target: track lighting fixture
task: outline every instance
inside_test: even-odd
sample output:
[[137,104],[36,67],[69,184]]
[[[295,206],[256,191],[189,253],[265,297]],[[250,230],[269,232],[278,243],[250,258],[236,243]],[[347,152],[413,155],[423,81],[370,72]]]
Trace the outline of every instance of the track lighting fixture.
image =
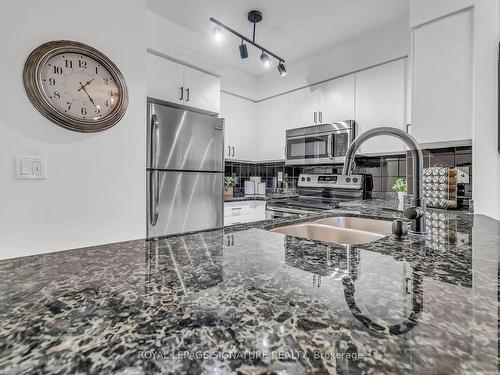
[[216,25],[213,30],[214,36],[215,41],[218,42],[222,41],[223,38],[222,29],[219,25]]
[[260,58],[264,66],[266,67],[270,66],[271,63],[268,55],[263,51],[262,50],[262,55],[261,53]]
[[249,57],[247,45],[245,42],[261,50],[260,58],[265,67],[271,66],[271,61],[270,56],[278,61],[278,70],[281,76],[287,75],[287,72],[284,64],[285,60],[281,57],[277,55],[255,42],[256,24],[263,20],[262,12],[256,10],[252,10],[247,14],[248,21],[253,24],[253,35],[252,39],[248,38],[217,20],[212,17],[209,20],[215,24],[214,31],[214,36],[217,41],[223,40],[222,29],[224,29],[235,35],[242,40],[239,46],[239,50],[241,59],[245,59]]
[[243,38],[240,47],[239,45],[239,50],[241,59],[244,59],[248,58],[248,52],[246,44],[243,43]]
[[281,60],[278,65],[278,70],[279,72],[282,77],[286,75],[287,73],[284,63]]

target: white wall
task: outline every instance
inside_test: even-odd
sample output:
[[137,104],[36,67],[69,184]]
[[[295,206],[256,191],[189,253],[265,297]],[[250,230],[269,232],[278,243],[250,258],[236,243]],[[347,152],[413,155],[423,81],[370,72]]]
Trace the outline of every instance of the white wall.
[[474,0],[410,0],[410,27],[414,27],[421,24],[460,10],[470,6],[474,5]]
[[474,94],[473,99],[473,197],[476,213],[484,214],[500,220],[500,155],[497,148],[498,130],[498,44],[500,40],[500,8],[498,0],[475,0],[474,60],[473,65],[473,73],[474,77],[473,90]]
[[227,46],[215,45],[211,34],[206,35],[195,32],[158,15],[150,11],[147,11],[147,47],[162,55],[170,57],[178,61],[221,77],[221,86],[222,90],[248,98],[253,99],[257,96],[256,91],[256,77],[244,72],[225,65],[222,61],[217,58],[217,54],[223,51],[219,50]]
[[334,77],[349,73],[398,58],[409,54],[410,38],[410,33],[408,25],[408,18],[402,18],[383,27],[347,40],[332,46],[317,54],[295,62],[287,62],[286,66],[288,73],[284,78],[277,73],[275,65],[266,75],[258,76],[258,99],[266,98],[284,92],[315,83]]
[[[145,237],[145,96],[145,19],[146,5],[144,0],[125,1],[115,0],[102,1],[90,0],[84,2],[73,0],[26,0],[2,1],[0,16],[0,46],[3,52],[0,73],[0,185],[0,258],[6,258]],[[123,72],[129,90],[130,102],[124,118],[110,130],[93,134],[84,134],[67,130],[48,121],[35,109],[26,96],[22,81],[22,69],[28,53],[47,40],[70,39],[90,44],[111,58]],[[47,157],[47,179],[43,181],[15,181],[14,176],[14,159],[16,155],[31,155]]]

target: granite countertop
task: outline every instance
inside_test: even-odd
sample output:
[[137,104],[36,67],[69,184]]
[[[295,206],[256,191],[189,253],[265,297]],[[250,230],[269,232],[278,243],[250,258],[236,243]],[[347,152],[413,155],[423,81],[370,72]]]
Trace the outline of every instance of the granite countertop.
[[135,241],[0,261],[0,373],[154,373],[269,374],[338,373],[423,374],[498,373],[498,252],[500,240],[500,223],[484,216],[464,213],[428,210],[429,233],[428,238],[402,242],[387,237],[365,245],[342,246],[286,236],[265,230],[275,226],[327,216],[347,215],[392,218],[401,216],[392,202],[374,201],[343,204],[340,210],[326,213],[312,213],[287,221],[270,221],[150,241]]

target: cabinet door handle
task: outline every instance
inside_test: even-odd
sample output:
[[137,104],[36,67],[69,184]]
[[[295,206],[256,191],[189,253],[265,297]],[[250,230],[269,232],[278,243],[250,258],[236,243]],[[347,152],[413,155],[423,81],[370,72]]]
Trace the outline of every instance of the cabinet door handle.
[[232,155],[234,158],[235,154],[235,148],[233,145],[232,150]]
[[231,146],[228,146],[228,155],[226,156],[231,156]]
[[184,97],[184,88],[182,87],[180,87],[180,99],[178,99],[182,101]]
[[188,88],[186,89],[187,97],[186,102],[190,100],[190,89]]
[[319,113],[319,123],[322,124],[322,112],[321,111],[317,112]]
[[410,124],[406,124],[406,131],[409,135],[410,132],[410,129],[412,125]]
[[314,123],[317,124],[317,112],[314,112]]

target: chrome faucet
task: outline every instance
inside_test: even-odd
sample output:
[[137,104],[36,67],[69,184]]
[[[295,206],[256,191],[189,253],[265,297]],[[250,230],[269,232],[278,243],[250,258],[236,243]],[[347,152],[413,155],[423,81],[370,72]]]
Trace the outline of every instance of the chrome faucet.
[[411,220],[411,228],[410,232],[416,234],[426,234],[425,212],[426,208],[422,192],[423,170],[423,157],[421,149],[415,139],[407,133],[399,129],[388,127],[380,127],[368,131],[355,138],[348,149],[346,155],[342,173],[344,175],[351,175],[354,164],[355,154],[358,148],[367,140],[377,136],[387,135],[398,138],[404,142],[409,148],[412,155],[413,175],[413,198],[411,202],[412,206],[404,210],[404,216]]

